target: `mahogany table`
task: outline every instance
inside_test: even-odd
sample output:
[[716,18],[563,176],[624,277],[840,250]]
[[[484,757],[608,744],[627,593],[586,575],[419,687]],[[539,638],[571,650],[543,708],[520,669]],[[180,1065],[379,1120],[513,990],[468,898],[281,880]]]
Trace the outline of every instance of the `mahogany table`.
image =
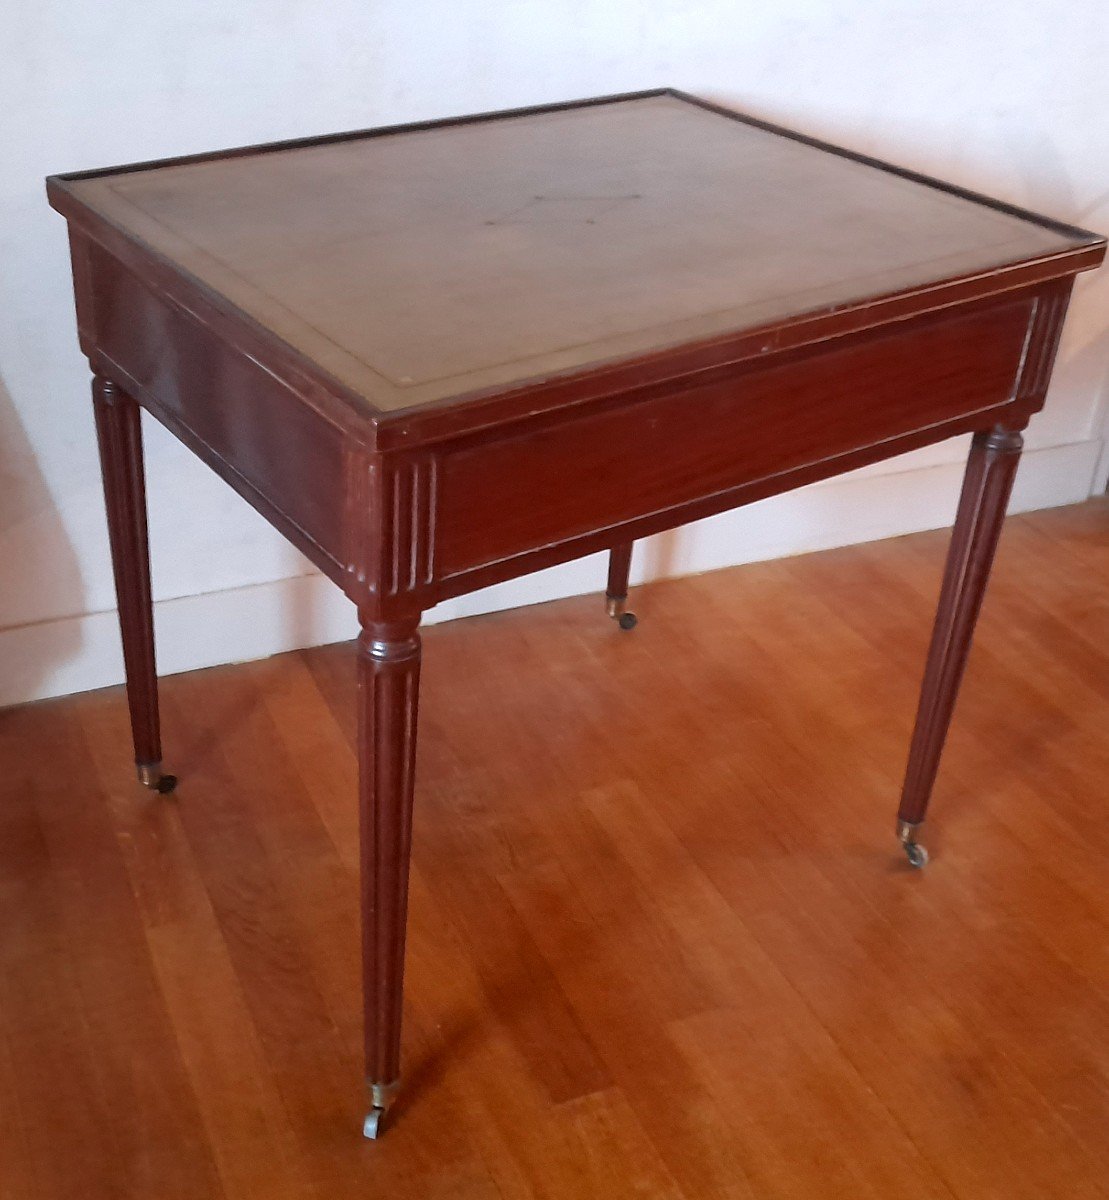
[[372,1105],[364,1131],[374,1137],[398,1083],[421,613],[441,600],[605,548],[612,551],[607,608],[625,627],[628,566],[634,539],[968,431],[974,434],[925,674],[897,828],[914,866],[927,859],[918,839],[1029,418],[1041,408],[1074,276],[1103,260],[1104,238],[670,91],[657,91],[276,144],[49,178],[49,202],[68,219],[81,350],[89,357],[139,779],[164,792],[174,785],[161,766],[139,406],[145,407],[278,528],[358,606],[360,782],[366,1073]]

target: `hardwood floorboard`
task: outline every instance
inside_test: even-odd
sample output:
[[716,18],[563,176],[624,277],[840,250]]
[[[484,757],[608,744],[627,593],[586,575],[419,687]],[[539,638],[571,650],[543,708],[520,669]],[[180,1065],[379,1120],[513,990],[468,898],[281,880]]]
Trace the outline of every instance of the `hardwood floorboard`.
[[407,971],[404,1092],[385,1138],[362,1140],[353,647],[331,646],[163,680],[163,731],[178,793],[158,797],[135,786],[120,688],[0,712],[0,1192],[1,1200],[341,1200],[378,1193],[402,1200],[654,1200],[1106,1200],[1109,1189],[1109,827],[1098,821],[1109,779],[1109,500],[1009,519],[925,831],[933,862],[914,873],[894,844],[894,815],[947,540],[942,531],[656,584],[636,591],[637,630],[617,632],[596,595],[426,629]]
[[129,737],[125,711],[100,704],[95,697],[80,697],[78,702],[88,745],[145,928],[148,947],[186,1069],[200,1105],[202,1118],[228,1200],[265,1196],[283,1200],[315,1194],[291,1136],[285,1113],[266,1062],[225,942],[186,837],[177,802],[137,789],[128,765]]
[[[11,1068],[11,1091],[5,1089],[2,1108],[11,1154],[4,1167],[19,1173],[0,1179],[4,1191],[36,1197],[80,1195],[83,1187],[93,1195],[113,1198],[124,1195],[113,1145],[112,1106],[101,1092],[90,1038],[75,981],[76,965],[69,954],[59,914],[53,868],[36,810],[34,773],[42,764],[27,757],[26,733],[41,721],[40,707],[0,712],[0,744],[6,769],[0,772],[0,842],[5,860],[0,882],[4,918],[0,925],[0,1023]],[[65,1113],[65,1154],[58,1153],[60,1114]],[[14,1153],[21,1142],[27,1148],[25,1161]]]

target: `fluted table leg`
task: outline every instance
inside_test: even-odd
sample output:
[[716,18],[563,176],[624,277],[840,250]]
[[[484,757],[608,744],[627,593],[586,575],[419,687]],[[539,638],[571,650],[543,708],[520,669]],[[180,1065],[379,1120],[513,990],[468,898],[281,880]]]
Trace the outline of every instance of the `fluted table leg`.
[[95,375],[92,386],[94,410],[107,513],[110,544],[121,631],[128,701],[138,776],[143,784],[161,792],[170,792],[176,784],[175,776],[163,774],[159,722],[142,439],[139,408],[135,400],[106,378]]
[[367,1137],[376,1137],[399,1084],[403,980],[419,677],[421,649],[417,618],[389,624],[363,621],[358,654],[361,846],[365,1044],[365,1064],[371,1104],[363,1129]]
[[928,859],[916,836],[924,820],[995,553],[1023,442],[1019,431],[1000,427],[974,435],[942,584],[937,615],[925,670],[898,817],[898,835],[914,866],[922,866]]

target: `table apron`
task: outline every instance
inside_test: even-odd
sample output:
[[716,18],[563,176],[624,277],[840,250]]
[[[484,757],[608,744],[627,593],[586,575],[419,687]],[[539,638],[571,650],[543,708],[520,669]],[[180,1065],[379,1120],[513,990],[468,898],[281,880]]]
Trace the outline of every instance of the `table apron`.
[[942,312],[814,347],[767,365],[757,360],[668,392],[539,428],[442,452],[439,465],[435,556],[441,595],[454,594],[601,547],[620,531],[642,535],[835,474],[1010,417],[1018,425],[1043,401],[1028,390],[1025,367],[1034,328],[1054,293],[1013,296],[971,311]]
[[318,410],[306,386],[291,381],[274,365],[222,336],[201,314],[148,287],[112,255],[92,241],[75,236],[73,250],[81,341],[94,367],[126,389],[332,579],[345,584],[344,541],[345,466],[350,434]]
[[367,611],[384,615],[417,611],[444,599],[831,476],[966,431],[1004,422],[1020,426],[1040,405],[1071,282],[1068,278],[876,326],[864,331],[699,372],[640,390],[422,447],[375,451],[364,421],[336,421],[322,409],[307,382],[257,351],[250,352],[203,314],[148,286],[96,242],[73,239],[81,341],[95,367],[127,389]]

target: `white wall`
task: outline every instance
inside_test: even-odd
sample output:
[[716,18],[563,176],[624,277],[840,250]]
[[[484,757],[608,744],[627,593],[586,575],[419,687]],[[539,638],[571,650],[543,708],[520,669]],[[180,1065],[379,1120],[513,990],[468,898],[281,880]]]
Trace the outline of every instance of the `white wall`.
[[[1109,14],[1104,0],[1045,5],[1039,0],[882,0],[863,6],[828,0],[728,3],[724,0],[564,0],[560,3],[484,0],[148,0],[9,0],[0,13],[0,624],[0,704],[98,686],[122,678],[85,366],[76,346],[64,223],[44,203],[45,174],[335,130],[671,84],[1083,225],[1109,230]],[[172,671],[352,635],[354,612],[275,533],[159,427],[147,425],[148,467],[160,666]],[[685,572],[949,523],[964,446],[948,444],[655,540],[638,556],[638,575]],[[1031,507],[1080,501],[1095,485],[1109,399],[1109,274],[1108,270],[1080,279],[1047,409],[1030,428],[1015,506]],[[593,559],[443,606],[441,617],[602,587],[604,562]]]

